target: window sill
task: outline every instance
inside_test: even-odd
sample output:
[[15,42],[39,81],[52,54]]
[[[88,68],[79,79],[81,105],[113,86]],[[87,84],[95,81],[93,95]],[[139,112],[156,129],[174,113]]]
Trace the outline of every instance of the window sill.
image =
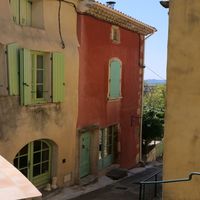
[[24,107],[28,109],[32,110],[40,108],[56,108],[61,105],[60,104],[60,103],[46,102],[44,103],[38,103],[25,106]]
[[120,44],[120,41],[114,40],[112,40],[112,43],[118,45]]
[[45,31],[45,28],[43,27],[39,27],[31,25],[26,25],[18,24],[14,23],[15,26],[20,28],[24,30],[30,30],[35,31],[33,30],[38,31]]
[[113,98],[107,97],[107,99],[109,102],[114,101],[119,101],[124,97],[121,96],[119,97]]

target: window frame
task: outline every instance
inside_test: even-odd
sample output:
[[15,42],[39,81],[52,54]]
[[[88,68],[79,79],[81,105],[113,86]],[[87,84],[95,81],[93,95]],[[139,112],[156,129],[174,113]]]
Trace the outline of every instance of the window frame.
[[[98,157],[98,164],[99,169],[103,169],[114,163],[115,163],[117,155],[118,155],[118,140],[119,128],[119,124],[112,124],[107,127],[103,128],[100,128],[99,133],[99,139],[98,146],[99,144]],[[108,141],[109,140],[111,141]]]
[[[113,59],[112,57],[109,61],[108,70],[108,88],[107,99],[110,101],[118,100],[122,98],[122,62],[119,58],[115,57]],[[120,77],[119,75],[120,84],[119,93],[120,93],[118,97],[111,97],[110,93],[111,91],[111,64],[114,60],[115,61],[119,62],[120,66]]]
[[[114,25],[112,25],[111,28],[111,39],[114,44],[120,44],[121,39],[120,34],[120,28],[118,26]],[[115,35],[116,33],[116,37],[115,39]]]
[[[47,67],[45,65],[45,59],[46,59],[45,57],[46,53],[44,52],[35,51],[31,51],[31,63],[32,67],[31,65],[32,71],[32,98],[33,104],[43,103],[47,102],[47,99],[45,97],[45,93],[44,95],[46,86],[47,85],[46,80],[47,79],[46,76],[48,76],[47,69]],[[39,56],[43,56],[43,89],[42,94],[43,92],[43,97],[41,98],[37,98],[37,68],[38,70],[37,65],[37,58],[38,54]],[[33,55],[34,57],[34,63],[33,60]]]
[[[20,47],[17,43],[12,43],[7,45],[7,61],[8,75],[7,84],[9,84],[8,95],[20,96],[20,104],[24,106],[40,104],[47,103],[59,103],[64,102],[65,94],[65,55],[61,52],[50,52],[30,50],[30,49]],[[37,67],[36,60],[38,55],[43,55],[43,78],[42,82],[43,88],[43,93],[42,97],[37,98],[36,94],[37,90],[36,85],[37,87]]]

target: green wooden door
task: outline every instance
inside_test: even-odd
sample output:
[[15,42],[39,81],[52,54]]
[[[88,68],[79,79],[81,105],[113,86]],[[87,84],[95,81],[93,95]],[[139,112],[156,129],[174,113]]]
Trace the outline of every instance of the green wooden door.
[[91,133],[87,132],[83,134],[82,133],[80,140],[80,176],[81,178],[85,176],[89,175],[90,171],[90,134]]
[[35,186],[41,186],[47,184],[50,180],[50,175],[51,168],[50,170],[51,164],[51,148],[49,144],[44,140],[38,140],[28,144],[19,151],[14,160],[14,166],[20,170]]

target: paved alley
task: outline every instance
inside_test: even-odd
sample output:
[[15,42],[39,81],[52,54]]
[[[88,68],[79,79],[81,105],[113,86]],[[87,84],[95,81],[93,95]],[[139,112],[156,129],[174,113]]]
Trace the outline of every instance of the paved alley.
[[[78,186],[74,186],[70,188],[65,188],[56,195],[53,196],[45,199],[52,200],[66,200],[70,199],[77,200],[138,200],[139,198],[139,186],[138,182],[145,180],[153,174],[158,171],[162,171],[162,167],[161,163],[154,163],[142,168],[135,168],[128,171],[130,172],[128,177],[121,179],[123,180],[114,181],[110,179],[107,177],[101,177],[99,181],[97,183],[89,185],[84,187]],[[150,200],[154,190],[153,186],[148,186],[146,189],[146,199]],[[161,172],[158,178],[160,180],[162,175]],[[158,189],[161,194],[161,189],[159,185]]]

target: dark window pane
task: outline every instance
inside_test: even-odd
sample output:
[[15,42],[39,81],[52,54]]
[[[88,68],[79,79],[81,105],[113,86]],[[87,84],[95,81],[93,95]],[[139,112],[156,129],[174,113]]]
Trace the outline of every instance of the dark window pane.
[[33,164],[40,163],[41,161],[41,153],[39,151],[38,153],[34,153],[34,157]]
[[108,155],[112,154],[112,145],[111,145],[107,147],[107,149]]
[[112,134],[109,134],[108,137],[108,144],[111,145],[112,143]]
[[43,70],[37,70],[37,83],[43,83]]
[[37,151],[41,150],[41,141],[34,141],[34,152]]
[[42,173],[47,173],[49,169],[49,164],[50,163],[46,162],[42,164]]
[[103,145],[103,130],[100,130],[99,137],[99,160],[102,159]]
[[49,146],[44,142],[42,142],[42,149],[44,150],[45,149],[49,149]]
[[20,169],[26,167],[27,167],[28,161],[28,156],[22,156],[24,157],[20,157],[19,160],[19,167]]
[[25,176],[28,177],[28,172],[27,174],[28,170],[27,168],[23,169],[19,171]]
[[28,152],[28,145],[24,146],[20,151],[19,154],[22,155],[29,153]]
[[41,174],[40,171],[40,169],[41,165],[39,164],[40,165],[35,165],[33,168],[33,177],[34,177]]
[[43,69],[43,56],[41,55],[37,55],[37,68],[41,69],[42,67]]
[[18,164],[18,158],[15,158],[14,161],[14,165],[17,169],[19,167]]
[[49,150],[45,150],[47,151],[43,151],[42,154],[42,161],[46,161],[49,160]]
[[37,98],[43,98],[43,85],[37,85]]

